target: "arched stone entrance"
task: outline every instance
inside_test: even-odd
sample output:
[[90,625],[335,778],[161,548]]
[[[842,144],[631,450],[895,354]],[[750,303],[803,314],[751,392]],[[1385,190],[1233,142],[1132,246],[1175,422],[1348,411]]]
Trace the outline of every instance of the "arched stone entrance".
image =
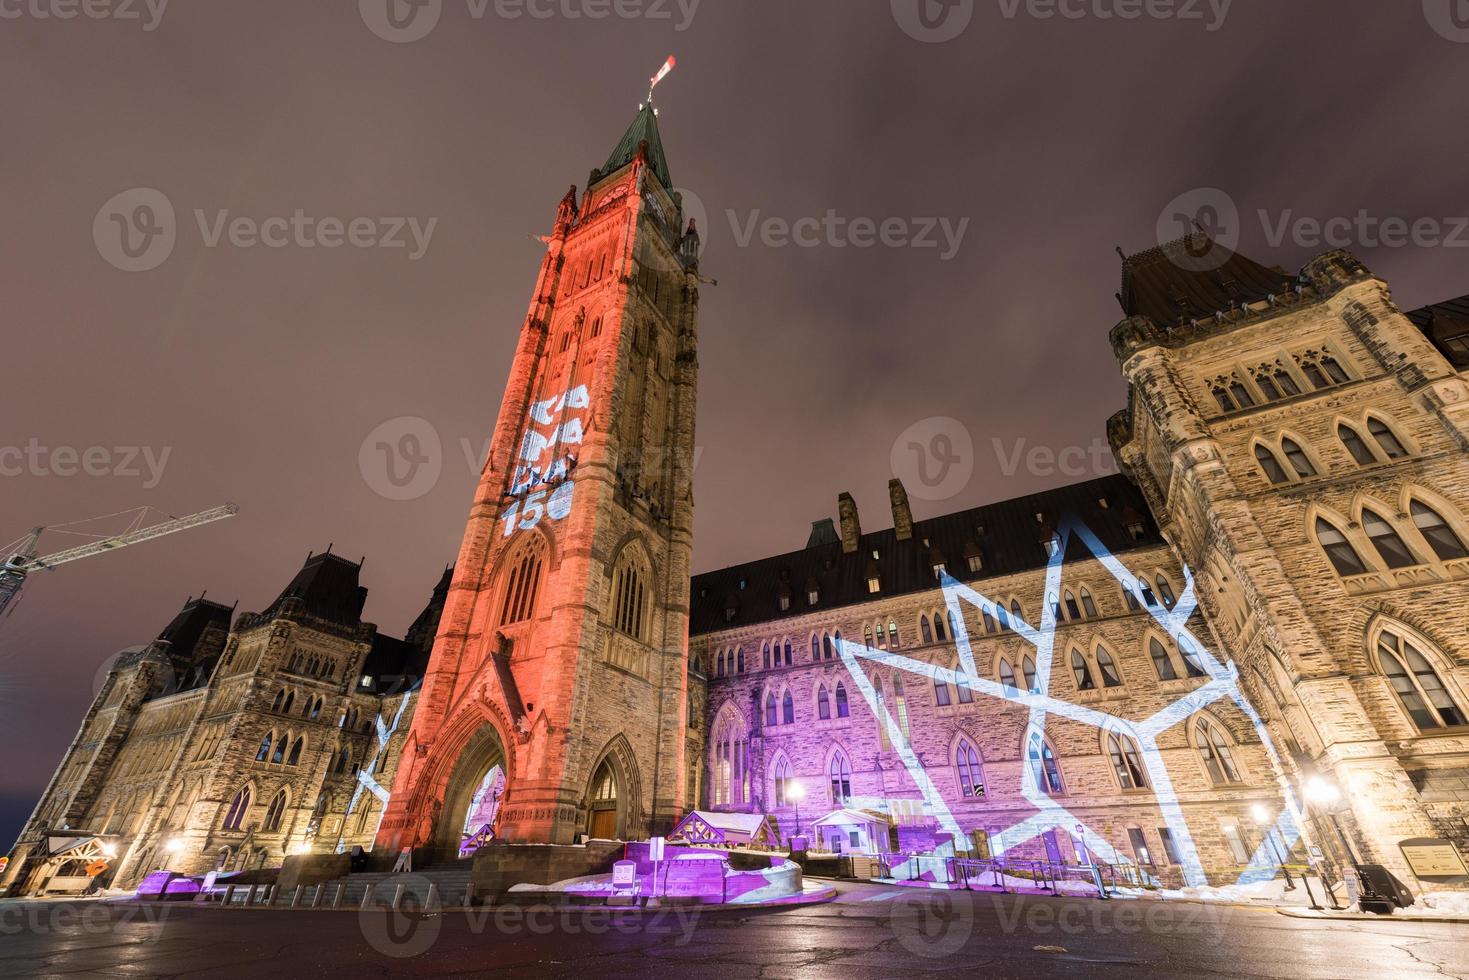
[[[447,781],[442,809],[436,817],[433,838],[438,853],[445,857],[457,857],[464,829],[471,818],[471,809],[483,808],[486,784],[496,770],[503,774],[508,767],[503,745],[494,726],[488,723],[481,726],[467,742],[454,762]],[[502,780],[499,785],[500,799],[508,787]],[[473,833],[478,826],[468,832]]]
[[635,839],[645,830],[641,813],[639,776],[635,758],[625,738],[618,736],[605,750],[594,767],[586,790],[585,803],[586,813],[585,832],[591,839]]

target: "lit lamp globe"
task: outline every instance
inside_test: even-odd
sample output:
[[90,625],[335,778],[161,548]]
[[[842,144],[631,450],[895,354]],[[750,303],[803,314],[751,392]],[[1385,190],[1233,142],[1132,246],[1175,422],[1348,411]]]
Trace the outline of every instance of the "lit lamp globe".
[[804,799],[806,793],[802,784],[793,782],[787,789],[787,795],[793,804],[797,804]]
[[1260,804],[1254,804],[1251,808],[1251,815],[1254,822],[1259,826],[1266,826],[1272,822],[1271,814],[1266,807]]
[[[793,780],[788,783],[786,790],[787,800],[795,811],[795,818],[796,822],[795,833],[792,843],[793,850],[796,846],[795,840],[800,838],[803,842],[800,826],[799,802],[807,795],[804,786],[800,783]],[[800,847],[804,851],[804,843]]]
[[1336,802],[1340,797],[1340,790],[1335,784],[1319,776],[1313,776],[1307,781],[1304,792],[1307,799],[1314,803],[1329,805]]
[[183,839],[175,838],[166,842],[165,846],[165,850],[171,854],[176,854],[182,851],[185,845]]

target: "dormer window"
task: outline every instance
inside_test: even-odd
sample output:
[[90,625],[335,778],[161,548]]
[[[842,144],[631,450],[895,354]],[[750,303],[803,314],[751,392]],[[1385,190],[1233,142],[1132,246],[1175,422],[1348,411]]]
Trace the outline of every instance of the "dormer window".
[[941,562],[933,565],[932,568],[933,573],[936,580],[941,579],[946,570],[946,564]]
[[868,589],[870,594],[875,594],[880,592],[881,586],[880,578],[877,576],[870,576],[867,581]]
[[370,688],[373,684],[373,677],[370,675],[363,675],[360,680],[360,686],[363,688]]
[[880,553],[878,549],[874,548],[872,552],[872,556],[873,560],[880,560]]
[[809,606],[815,606],[819,601],[820,595],[818,589],[810,589],[807,593],[807,601]]
[[983,563],[982,555],[972,555],[967,558],[969,571],[974,574],[982,571]]
[[778,596],[778,603],[780,611],[788,611],[791,606],[791,600],[789,595],[783,595]]
[[746,590],[748,582],[747,578],[741,577],[738,582],[738,588],[742,591]]

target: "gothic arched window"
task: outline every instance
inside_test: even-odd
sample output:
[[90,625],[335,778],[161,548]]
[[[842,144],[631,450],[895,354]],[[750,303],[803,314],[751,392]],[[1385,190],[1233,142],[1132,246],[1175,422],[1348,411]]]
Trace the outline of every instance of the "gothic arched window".
[[1027,754],[1035,787],[1040,791],[1052,795],[1064,793],[1064,784],[1057,759],[1050,743],[1038,732],[1032,732],[1028,741]]
[[959,784],[963,796],[981,798],[985,797],[985,786],[981,760],[979,755],[972,743],[966,738],[962,738],[956,746],[955,761],[959,776]]
[[831,708],[828,690],[824,684],[819,686],[817,696],[817,704],[818,718],[823,720],[831,718]]
[[1117,778],[1122,789],[1139,789],[1148,786],[1137,743],[1128,736],[1114,733],[1107,733],[1107,747]]
[[772,692],[767,694],[765,705],[765,725],[772,728],[778,724],[778,711],[776,695]]
[[1160,680],[1172,680],[1177,678],[1177,673],[1171,658],[1166,649],[1156,638],[1149,638],[1149,653],[1154,664],[1157,675]]
[[1039,693],[1036,663],[1032,656],[1026,655],[1022,661],[1022,669],[1026,690],[1033,694]]
[[1465,714],[1457,705],[1427,658],[1410,642],[1393,632],[1384,630],[1378,638],[1377,650],[1381,668],[1415,725],[1420,731],[1448,727],[1462,726],[1467,723]]
[[1339,439],[1357,464],[1363,466],[1373,465],[1378,462],[1377,457],[1367,445],[1356,430],[1342,422],[1338,427],[1337,433]]
[[295,740],[291,748],[286,764],[290,766],[295,766],[299,764],[304,746],[304,737],[298,736]]
[[1389,569],[1403,568],[1419,564],[1418,558],[1405,543],[1391,523],[1370,508],[1364,508],[1362,512],[1362,525],[1371,543]]
[[837,718],[849,717],[850,711],[847,693],[844,684],[839,681],[836,686],[835,691],[835,701]]
[[234,798],[226,815],[223,827],[228,830],[239,830],[250,806],[251,798],[251,793],[248,787],[241,788]]
[[1279,460],[1271,449],[1262,444],[1257,444],[1255,448],[1255,455],[1257,462],[1271,484],[1278,485],[1288,483],[1290,479]]
[[1018,693],[1018,689],[1016,683],[1016,676],[1012,665],[1007,659],[1001,658],[999,665],[999,678],[1000,682],[1005,689],[1007,693]]
[[614,576],[612,616],[614,628],[638,641],[644,639],[646,630],[645,608],[647,601],[647,587],[648,573],[638,555],[630,553],[623,557]]
[[1078,690],[1093,690],[1096,686],[1089,666],[1084,656],[1077,650],[1072,650],[1070,659],[1074,677]]
[[264,830],[268,832],[279,830],[283,819],[287,801],[287,791],[283,788],[276,795],[268,807],[263,826]]
[[789,690],[783,692],[782,701],[782,720],[784,724],[793,724],[795,720],[794,717],[794,705],[793,698]]
[[1282,447],[1297,476],[1304,479],[1313,477],[1317,475],[1317,471],[1304,449],[1295,441],[1287,437],[1282,440]]
[[1373,417],[1368,420],[1368,430],[1390,460],[1400,459],[1409,455],[1409,451],[1389,426],[1378,418]]
[[1194,726],[1194,741],[1212,781],[1216,783],[1236,783],[1242,781],[1234,759],[1228,738],[1220,728],[1206,719],[1200,718]]
[[1355,548],[1337,527],[1323,518],[1318,518],[1316,524],[1316,533],[1317,539],[1338,575],[1346,577],[1364,574],[1368,570]]
[[1448,561],[1469,557],[1469,551],[1458,535],[1439,512],[1414,498],[1410,506],[1410,512],[1416,528],[1439,560]]
[[934,639],[930,623],[927,614],[920,615],[920,630],[921,642],[925,644],[933,643]]
[[839,750],[833,754],[829,766],[829,782],[831,801],[834,805],[840,806],[848,801],[851,796],[851,769],[850,764],[844,752]]
[[268,758],[274,733],[273,732],[265,735],[260,744],[255,761],[259,762],[264,761]]
[[786,806],[794,803],[789,790],[794,781],[789,761],[783,756],[776,761],[773,783],[775,806]]
[[1122,682],[1114,659],[1106,649],[1099,645],[1096,649],[1096,660],[1104,687],[1108,688],[1121,686]]

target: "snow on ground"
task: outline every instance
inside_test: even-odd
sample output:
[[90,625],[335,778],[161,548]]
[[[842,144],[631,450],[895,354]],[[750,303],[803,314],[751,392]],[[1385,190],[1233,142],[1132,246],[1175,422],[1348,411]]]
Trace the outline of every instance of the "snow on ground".
[[1393,914],[1413,916],[1440,917],[1469,917],[1469,891],[1438,891],[1419,894],[1415,905],[1406,909],[1395,909]]

